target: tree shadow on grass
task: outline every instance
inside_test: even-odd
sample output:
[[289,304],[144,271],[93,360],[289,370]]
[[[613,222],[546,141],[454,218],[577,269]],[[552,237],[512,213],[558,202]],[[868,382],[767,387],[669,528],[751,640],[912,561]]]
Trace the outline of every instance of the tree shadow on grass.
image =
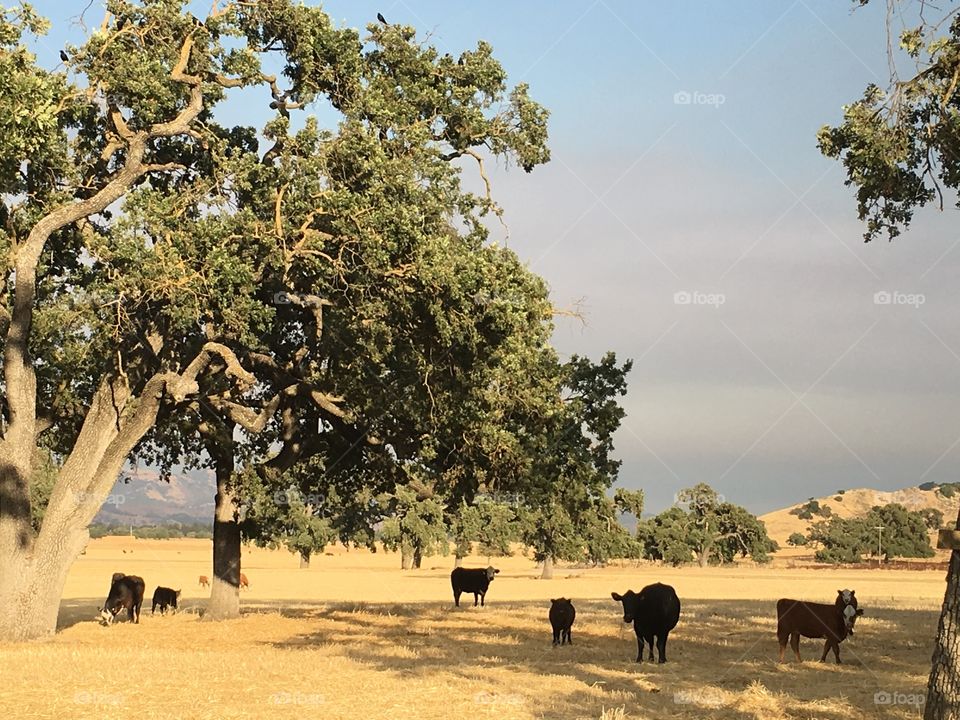
[[[937,619],[936,612],[874,608],[858,623],[856,636],[840,645],[843,665],[817,663],[824,644],[816,639],[801,642],[802,663],[777,664],[775,602],[708,600],[686,601],[680,623],[669,639],[667,664],[637,663],[635,633],[619,622],[619,606],[612,602],[578,600],[572,646],[552,647],[547,604],[499,600],[484,608],[454,607],[449,603],[333,603],[313,605],[296,602],[245,603],[245,612],[278,612],[285,616],[316,621],[317,629],[269,644],[288,649],[330,645],[354,661],[416,681],[429,681],[444,673],[466,680],[489,682],[489,691],[476,696],[477,704],[524,703],[541,718],[600,717],[603,708],[625,706],[628,717],[724,718],[818,717],[827,720],[849,720],[861,717],[910,717],[917,708],[883,704],[883,696],[912,695],[923,691]],[[511,682],[511,678],[560,677],[562,688],[545,699],[536,684]]]

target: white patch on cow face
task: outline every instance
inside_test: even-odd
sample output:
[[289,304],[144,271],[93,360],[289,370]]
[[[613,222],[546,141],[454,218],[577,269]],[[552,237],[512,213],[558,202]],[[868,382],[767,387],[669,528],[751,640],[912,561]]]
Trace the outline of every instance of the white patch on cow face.
[[849,604],[852,602],[853,596],[853,591],[845,589],[839,592],[844,603]]
[[100,613],[100,618],[103,623],[110,626],[115,616],[105,608],[103,608]]
[[847,629],[852,635],[852,630],[858,613],[857,609],[850,605],[846,605],[843,610],[844,621]]

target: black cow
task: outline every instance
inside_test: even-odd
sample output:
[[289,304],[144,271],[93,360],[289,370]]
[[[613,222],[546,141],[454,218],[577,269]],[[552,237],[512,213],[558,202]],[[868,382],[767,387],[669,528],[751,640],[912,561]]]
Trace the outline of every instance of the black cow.
[[575,619],[576,612],[571,600],[564,598],[551,599],[551,607],[549,613],[549,618],[553,631],[553,645],[568,643],[572,645],[571,629]]
[[153,596],[151,614],[153,614],[159,604],[161,615],[165,614],[166,609],[169,605],[176,612],[178,605],[178,599],[181,594],[181,590],[175,590],[168,588],[158,586],[155,591]]
[[128,618],[135,623],[139,623],[139,617],[145,591],[145,583],[142,577],[113,573],[111,587],[103,608],[100,613],[100,617],[104,624],[111,624],[121,609],[127,609]]
[[655,637],[659,656],[658,663],[666,663],[666,644],[669,633],[678,623],[681,607],[679,599],[673,587],[660,583],[656,583],[645,587],[638,594],[628,590],[624,595],[613,592],[611,598],[622,603],[624,610],[623,623],[633,623],[638,643],[638,651],[637,662],[642,662],[643,656],[644,640],[649,644],[649,660],[653,660],[653,647]]
[[783,662],[788,639],[798,661],[801,662],[799,651],[800,636],[826,640],[820,662],[825,662],[829,649],[833,650],[837,664],[841,664],[839,653],[839,644],[848,636],[852,635],[856,619],[865,613],[859,607],[853,590],[838,590],[838,596],[833,605],[822,603],[814,603],[788,599],[780,599],[777,604],[777,633],[779,645],[779,661]]
[[479,604],[484,607],[484,599],[490,583],[500,571],[491,566],[484,569],[455,568],[451,574],[451,582],[456,606],[459,607],[459,601],[461,593],[474,593],[475,607]]

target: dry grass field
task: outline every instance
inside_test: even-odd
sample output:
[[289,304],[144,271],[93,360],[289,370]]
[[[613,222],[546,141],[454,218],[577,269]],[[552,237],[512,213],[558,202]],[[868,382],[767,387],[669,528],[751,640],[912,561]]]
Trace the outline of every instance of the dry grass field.
[[[245,548],[244,568],[252,587],[243,593],[243,618],[212,624],[199,618],[207,593],[196,585],[199,574],[210,574],[210,542],[197,540],[156,541],[108,538],[94,541],[74,567],[67,584],[57,637],[39,644],[0,645],[0,708],[14,718],[103,718],[128,716],[160,718],[373,718],[443,720],[454,718],[640,718],[807,719],[915,718],[921,715],[916,696],[923,693],[944,584],[942,571],[815,570],[786,567],[722,569],[623,567],[589,570],[558,568],[554,581],[541,581],[532,561],[519,556],[494,562],[502,571],[490,588],[487,608],[454,607],[448,581],[452,558],[427,558],[421,571],[400,571],[397,555],[341,550],[314,559],[311,569],[298,570],[296,558],[288,553]],[[841,650],[845,665],[819,664],[821,643],[803,640],[804,664],[777,664],[774,600],[785,595],[830,602],[843,587],[854,587],[866,614]],[[608,594],[660,580],[674,585],[684,604],[680,624],[669,640],[667,665],[635,664],[635,635],[620,623],[620,607]],[[139,626],[122,622],[106,629],[93,620],[116,570],[142,575],[148,584],[143,617]],[[553,648],[547,614],[550,597],[573,597],[578,613],[571,646]],[[178,615],[150,616],[149,601],[157,584],[183,589],[182,610]],[[485,558],[474,558],[467,565],[486,565]]]

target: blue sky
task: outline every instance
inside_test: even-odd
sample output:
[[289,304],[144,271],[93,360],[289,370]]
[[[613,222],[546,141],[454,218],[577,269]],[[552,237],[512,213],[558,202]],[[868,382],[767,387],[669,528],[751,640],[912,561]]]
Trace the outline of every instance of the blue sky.
[[[528,175],[515,168],[494,168],[494,191],[505,209],[510,238],[494,225],[493,236],[513,248],[549,283],[558,308],[580,307],[586,323],[559,317],[554,341],[562,352],[598,356],[608,348],[636,360],[617,448],[624,461],[620,484],[647,490],[649,511],[666,508],[679,488],[707,481],[729,499],[759,512],[846,487],[892,489],[929,481],[955,481],[960,457],[960,341],[955,283],[960,267],[955,209],[923,211],[911,231],[895,242],[863,244],[853,196],[839,164],[819,156],[814,136],[821,125],[840,121],[842,105],[858,98],[868,83],[887,84],[885,2],[858,9],[843,0],[672,2],[430,2],[326,2],[335,21],[361,27],[382,12],[389,21],[414,25],[444,52],[457,53],[483,39],[491,42],[511,81],[530,83],[533,96],[550,109],[552,162]],[[39,48],[55,61],[56,50],[81,31],[69,22],[87,3],[46,0],[34,4],[56,23]],[[89,25],[99,23],[100,11],[88,11]],[[206,5],[194,2],[194,13],[204,16]]]

